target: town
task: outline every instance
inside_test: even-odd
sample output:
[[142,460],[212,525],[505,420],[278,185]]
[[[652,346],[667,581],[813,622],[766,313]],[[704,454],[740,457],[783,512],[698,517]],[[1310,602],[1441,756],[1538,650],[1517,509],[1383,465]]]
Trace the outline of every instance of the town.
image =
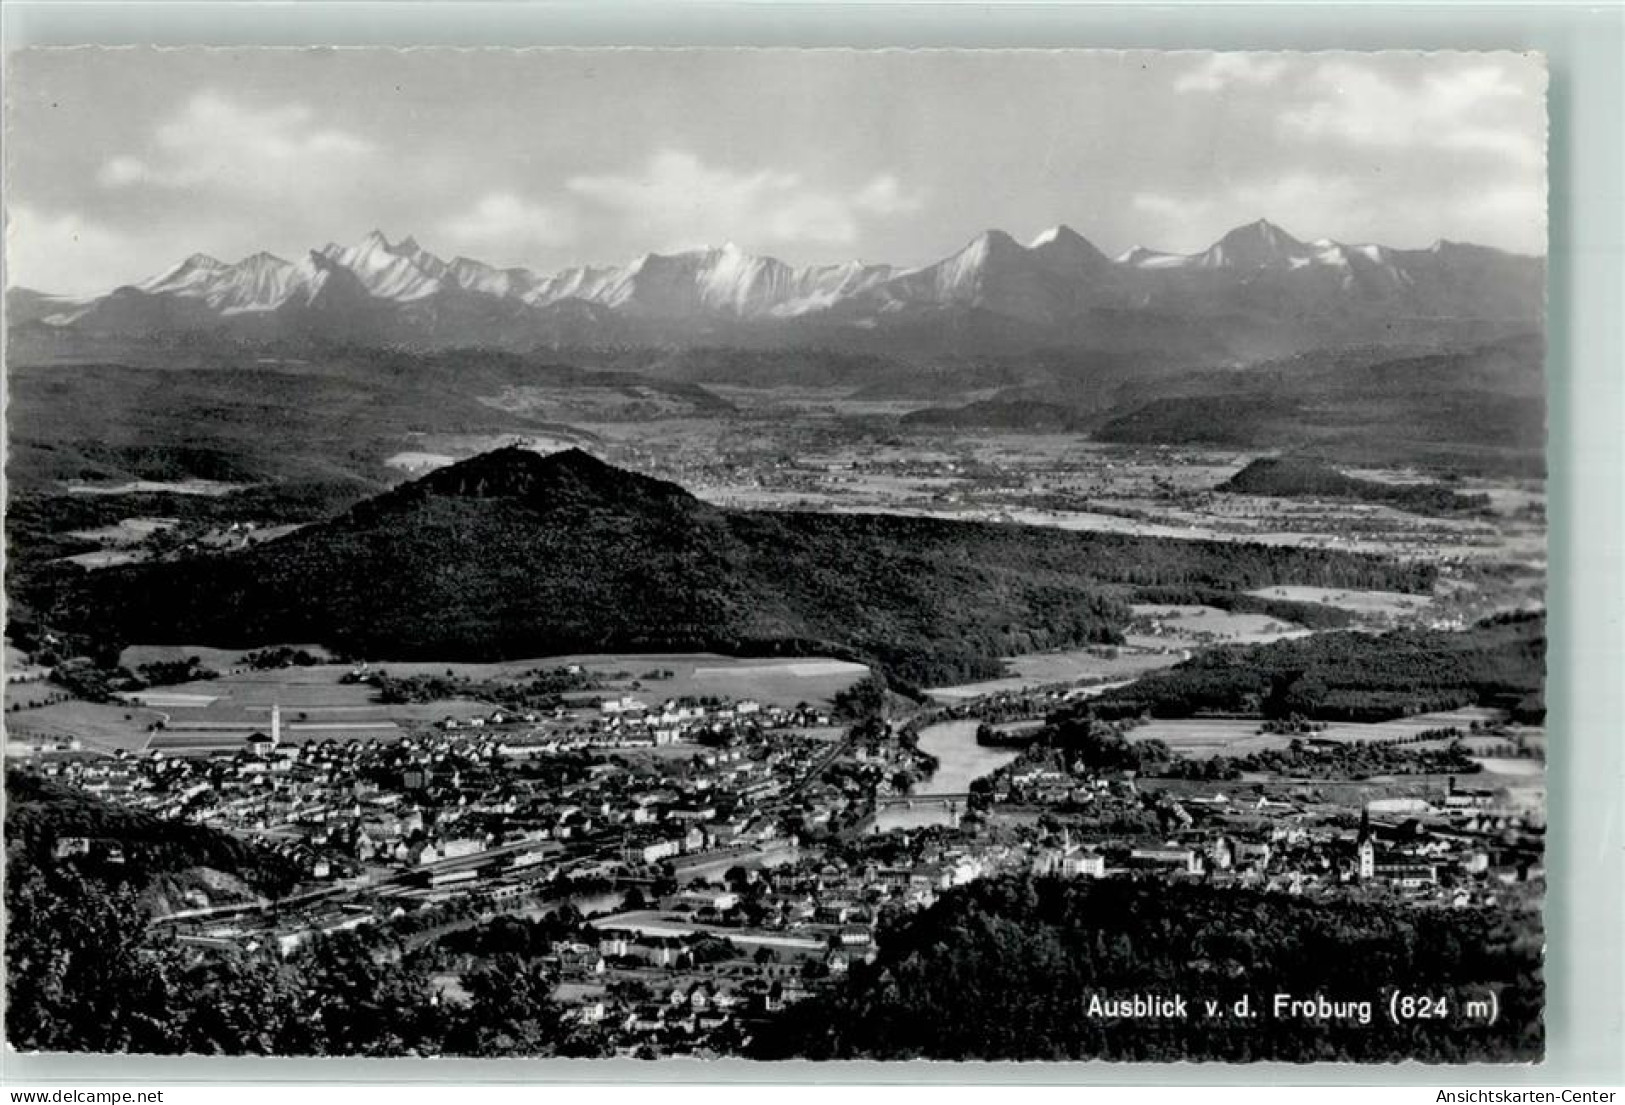
[[[1023,872],[1060,878],[1152,880],[1253,888],[1312,898],[1375,898],[1427,908],[1540,909],[1544,807],[1526,779],[1478,786],[1474,776],[1401,775],[1402,787],[1278,775],[1207,781],[1096,765],[1048,739],[1046,722],[1100,690],[1063,684],[896,711],[853,711],[853,696],[837,696],[840,707],[684,696],[657,701],[626,693],[581,696],[543,711],[502,709],[418,724],[394,740],[289,735],[274,704],[266,727],[242,739],[90,755],[67,744],[29,748],[28,771],[159,818],[199,823],[272,848],[299,868],[301,885],[284,900],[230,900],[193,888],[154,922],[196,949],[272,949],[284,956],[318,938],[354,932],[382,955],[424,954],[438,963],[447,1000],[458,1000],[457,967],[479,953],[483,930],[539,941],[571,1019],[627,1055],[720,1054],[737,1050],[757,1020],[810,995],[873,954],[882,918],[931,905],[943,891],[991,875]],[[120,841],[64,835],[53,848],[56,863],[120,863]],[[972,768],[945,763],[969,751]]]

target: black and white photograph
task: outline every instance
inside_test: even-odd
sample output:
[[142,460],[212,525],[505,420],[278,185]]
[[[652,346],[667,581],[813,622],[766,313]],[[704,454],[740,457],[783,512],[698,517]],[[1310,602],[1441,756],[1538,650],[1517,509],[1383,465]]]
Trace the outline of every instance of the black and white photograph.
[[17,1053],[307,1057],[1531,1064],[1546,1056],[1547,66],[1538,52],[1239,52],[1090,50],[149,48],[23,48],[5,58],[4,1043]]

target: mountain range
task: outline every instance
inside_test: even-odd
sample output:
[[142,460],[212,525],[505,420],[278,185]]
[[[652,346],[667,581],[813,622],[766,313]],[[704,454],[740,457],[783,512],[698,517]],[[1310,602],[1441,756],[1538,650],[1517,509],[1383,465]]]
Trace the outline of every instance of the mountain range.
[[20,586],[20,602],[43,623],[128,641],[253,647],[285,640],[316,641],[349,655],[380,660],[517,658],[570,652],[712,650],[738,654],[824,654],[861,659],[918,686],[999,674],[999,656],[1118,638],[1137,587],[1198,588],[1236,594],[1274,583],[1425,590],[1432,569],[1335,551],[1151,538],[901,516],[730,509],[702,502],[677,485],[613,467],[576,448],[547,455],[509,446],[447,466],[283,537],[232,553],[39,577]]
[[1345,340],[1391,340],[1419,326],[1538,323],[1543,311],[1544,260],[1442,240],[1423,250],[1300,240],[1266,220],[1232,230],[1199,253],[1180,255],[1137,247],[1111,258],[1067,226],[1056,226],[1024,245],[1001,230],[987,230],[950,257],[914,269],[858,262],[800,267],[726,246],[669,254],[648,253],[624,265],[572,268],[551,274],[493,266],[465,256],[444,261],[409,237],[393,242],[376,230],[351,247],[329,244],[294,262],[261,251],[232,264],[197,253],[166,272],[95,298],[73,299],[21,288],[9,290],[7,304],[14,334],[46,339],[79,336],[141,339],[203,333],[250,340],[320,339],[368,343],[526,347],[543,344],[740,342],[773,345],[861,345],[949,336],[961,344],[1147,346],[1179,340],[1222,342],[1296,326],[1324,335],[1326,322]]

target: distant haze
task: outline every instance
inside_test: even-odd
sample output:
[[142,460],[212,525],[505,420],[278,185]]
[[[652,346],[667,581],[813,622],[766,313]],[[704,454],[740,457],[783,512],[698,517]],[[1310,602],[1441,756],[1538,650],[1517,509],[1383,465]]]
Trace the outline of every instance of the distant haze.
[[1514,54],[1244,54],[1075,52],[158,50],[27,50],[7,58],[7,282],[53,292],[89,294],[148,277],[196,251],[231,260],[265,249],[296,261],[324,241],[353,242],[375,227],[448,258],[462,254],[543,272],[725,242],[801,265],[859,258],[912,266],[941,259],[990,226],[1024,239],[1064,222],[1113,255],[1135,244],[1182,252],[1199,251],[1230,228],[1264,216],[1300,237],[1421,247],[1441,237],[1531,254],[1545,253],[1545,68],[1539,56]]

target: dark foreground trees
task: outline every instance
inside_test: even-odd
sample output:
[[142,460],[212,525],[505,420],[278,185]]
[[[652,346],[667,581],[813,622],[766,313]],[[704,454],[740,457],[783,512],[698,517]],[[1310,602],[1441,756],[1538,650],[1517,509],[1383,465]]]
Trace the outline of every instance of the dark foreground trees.
[[[973,883],[883,931],[876,962],[856,965],[840,986],[791,1008],[759,1034],[753,1051],[758,1058],[1227,1060],[1457,1062],[1538,1059],[1543,1049],[1541,943],[1538,919],[1483,910],[1446,910],[1342,901],[1315,902],[1242,890],[1141,882],[1011,878]],[[1370,1002],[1370,1020],[1278,1018],[1272,1014],[1274,994]],[[1137,995],[1184,996],[1186,1017],[1091,1017],[1091,999],[1130,999]],[[1388,1019],[1387,996],[1394,988],[1449,1000],[1449,1016],[1395,1024]],[[1492,1025],[1465,1015],[1463,1001],[1496,993],[1501,1015]],[[1245,995],[1255,1016],[1205,1015],[1207,999],[1229,1011]]]
[[[205,827],[164,822],[12,772],[8,785],[5,909],[5,1039],[23,1051],[360,1056],[597,1054],[597,1041],[569,1030],[550,997],[554,983],[532,946],[487,958],[456,980],[469,1000],[447,1002],[425,956],[404,956],[389,940],[346,932],[319,938],[285,958],[268,949],[202,948],[186,945],[150,923],[167,881],[206,869],[276,896],[288,888],[284,859]],[[119,832],[123,859],[115,864],[54,855],[53,843],[67,835]]]
[[389,1056],[437,1055],[534,1056],[597,1054],[592,1040],[574,1035],[550,996],[556,980],[534,959],[501,954],[459,977],[467,1001],[447,1003],[425,967],[351,933],[326,937],[284,959],[269,951],[195,950],[151,929],[135,893],[71,875],[56,876],[20,861],[8,865],[7,998],[5,1025],[8,1042],[20,1050],[170,1054]]

